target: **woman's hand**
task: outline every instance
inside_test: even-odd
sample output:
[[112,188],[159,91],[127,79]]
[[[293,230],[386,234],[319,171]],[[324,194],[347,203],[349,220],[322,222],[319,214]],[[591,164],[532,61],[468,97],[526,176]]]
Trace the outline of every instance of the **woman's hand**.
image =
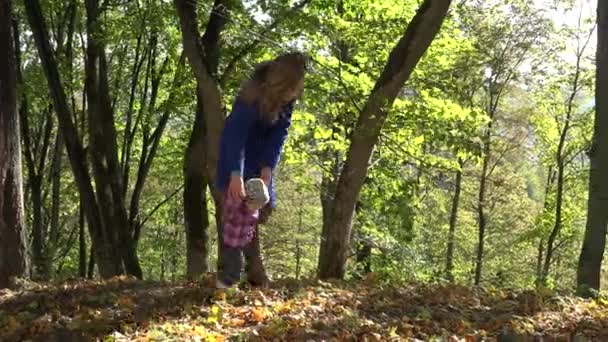
[[272,176],[272,171],[270,167],[265,167],[261,169],[261,173],[260,177],[264,182],[267,187],[269,187]]
[[230,181],[228,189],[228,195],[231,200],[235,201],[244,200],[246,196],[244,188],[244,182],[242,177],[237,175],[232,175],[230,179]]

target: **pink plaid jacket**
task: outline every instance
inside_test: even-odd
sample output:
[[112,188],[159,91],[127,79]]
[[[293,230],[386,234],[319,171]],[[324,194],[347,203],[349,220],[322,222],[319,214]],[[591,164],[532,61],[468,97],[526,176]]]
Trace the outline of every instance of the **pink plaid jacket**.
[[224,244],[230,247],[237,248],[243,248],[253,240],[255,232],[255,228],[259,217],[259,210],[250,210],[244,201],[235,201],[224,195],[222,218],[223,222],[223,234]]

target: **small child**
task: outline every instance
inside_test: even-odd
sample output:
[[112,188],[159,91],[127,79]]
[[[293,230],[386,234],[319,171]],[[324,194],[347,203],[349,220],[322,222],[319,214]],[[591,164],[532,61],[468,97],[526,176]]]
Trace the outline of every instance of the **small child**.
[[[222,208],[222,217],[223,245],[221,249],[221,272],[218,276],[217,287],[222,288],[230,287],[239,281],[242,264],[242,253],[254,248],[252,242],[257,232],[257,225],[266,221],[271,211],[277,205],[272,174],[279,161],[280,155],[291,124],[291,116],[295,100],[302,94],[307,57],[300,53],[289,53],[280,56],[273,60],[259,64],[250,79],[244,82],[233,105],[232,112],[226,120],[220,143],[219,157],[217,167],[217,188],[224,193]],[[256,178],[260,178],[268,189],[270,203],[261,209],[247,205],[244,182]]]

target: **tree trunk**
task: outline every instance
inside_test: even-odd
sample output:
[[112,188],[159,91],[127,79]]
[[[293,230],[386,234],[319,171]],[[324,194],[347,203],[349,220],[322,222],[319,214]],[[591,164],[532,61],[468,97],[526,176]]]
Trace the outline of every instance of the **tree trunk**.
[[486,199],[486,195],[490,154],[491,150],[490,133],[492,125],[492,121],[488,126],[488,132],[486,135],[486,140],[484,148],[484,156],[480,181],[480,185],[478,195],[478,203],[477,207],[478,221],[478,240],[476,254],[474,285],[480,285],[482,275],[485,240],[485,236],[487,225],[487,219],[485,211]]
[[[50,107],[44,114],[44,118],[40,118],[40,127],[44,127],[43,134],[38,129],[30,130],[30,116],[27,96],[25,91],[21,91],[21,96],[19,110],[19,115],[25,161],[27,180],[31,202],[32,223],[31,230],[31,248],[32,260],[31,275],[33,279],[45,279],[49,276],[46,268],[44,238],[44,230],[43,180],[43,176],[46,163],[46,156],[53,126]],[[21,47],[18,21],[13,21],[13,28],[15,44],[15,57],[17,81],[17,86],[25,90],[21,68],[22,67],[20,45]],[[40,150],[35,147],[41,146]]]
[[544,239],[541,237],[539,240],[537,256],[536,269],[536,278],[537,276],[536,285],[537,287],[543,285],[544,285],[543,280],[543,270],[544,248]]
[[107,248],[116,253],[113,261],[119,273],[123,271],[138,278],[142,278],[142,272],[139,262],[132,232],[128,223],[128,217],[124,201],[121,169],[118,160],[117,136],[114,124],[114,116],[109,92],[107,64],[104,45],[100,39],[103,33],[100,19],[101,11],[98,0],[86,0],[87,22],[87,44],[86,48],[87,62],[85,67],[86,73],[85,81],[88,105],[88,109],[90,144],[92,155],[92,164],[95,178],[96,192],[107,240]]
[[608,1],[598,1],[597,16],[597,22],[598,32],[596,58],[596,86],[595,90],[596,106],[593,142],[589,151],[590,165],[589,194],[588,204],[587,223],[581,252],[578,265],[577,284],[579,294],[587,296],[592,295],[591,289],[598,291],[600,287],[601,269],[606,240],[608,220],[608,175],[608,99],[606,95],[608,91]]
[[[220,136],[223,126],[224,112],[220,90],[215,77],[219,63],[219,37],[225,26],[229,14],[226,10],[230,4],[224,0],[216,0],[202,40],[198,28],[196,2],[185,0],[174,0],[181,28],[184,52],[197,81],[197,106],[197,113],[192,133],[184,162],[185,182],[184,194],[185,204],[184,210],[186,225],[187,238],[195,241],[187,241],[188,251],[187,256],[188,278],[196,278],[208,265],[208,253],[206,243],[208,220],[208,211],[204,203],[206,187],[210,189],[216,208],[216,224],[218,236],[218,248],[222,248],[221,195],[216,188],[216,165],[218,157]],[[218,268],[222,264],[218,253]]]
[[87,273],[87,261],[86,248],[85,223],[85,218],[84,213],[82,208],[82,204],[80,204],[79,211],[79,270],[79,277],[85,280]]
[[358,196],[367,174],[368,165],[373,149],[376,144],[384,122],[396,97],[418,62],[437,34],[447,13],[451,0],[425,0],[408,26],[404,34],[390,55],[384,70],[376,83],[368,100],[360,115],[352,137],[346,160],[339,178],[331,214],[331,221],[328,227],[324,228],[324,236],[322,236],[319,260],[319,277],[323,279],[344,277],[353,216]]
[[184,166],[184,176],[185,184],[183,196],[184,200],[184,218],[186,227],[187,261],[186,259],[188,279],[196,279],[208,270],[208,230],[209,224],[206,193],[207,184],[207,180],[205,172],[206,154],[204,140],[204,129],[205,123],[200,106],[197,106],[196,116],[192,133],[185,153]]
[[558,158],[557,175],[557,180],[555,218],[554,225],[548,239],[546,252],[540,280],[542,284],[546,284],[553,258],[553,254],[555,251],[554,244],[562,227],[562,211],[563,203],[564,181],[564,176],[565,168],[560,149]]
[[87,279],[93,279],[95,270],[95,263],[96,265],[95,256],[95,250],[96,250],[93,244],[92,243],[90,250],[88,263],[87,270]]
[[52,172],[51,191],[52,195],[50,227],[46,244],[47,246],[45,252],[47,265],[46,269],[49,274],[49,276],[53,266],[53,260],[58,246],[60,229],[59,225],[60,203],[61,181],[63,146],[63,139],[59,130],[55,139],[54,153],[51,170]]
[[461,160],[459,160],[459,165],[460,169],[457,171],[455,179],[454,192],[451,209],[449,223],[449,227],[446,258],[446,269],[445,271],[447,281],[453,282],[454,280],[453,270],[454,264],[454,252],[456,236],[456,232],[458,212],[460,200],[462,177],[462,172],[463,164]]
[[10,0],[0,0],[0,244],[0,288],[11,286],[11,278],[27,276],[29,263],[25,235],[25,220],[23,206],[19,118],[17,110],[17,87],[14,33],[12,27],[12,9]]

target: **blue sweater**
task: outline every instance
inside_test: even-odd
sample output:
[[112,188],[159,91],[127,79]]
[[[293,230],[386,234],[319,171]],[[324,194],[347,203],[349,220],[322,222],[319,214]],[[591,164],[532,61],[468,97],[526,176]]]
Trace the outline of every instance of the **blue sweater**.
[[[291,124],[291,118],[294,103],[290,102],[281,110],[278,120],[271,124],[262,120],[255,105],[251,105],[237,99],[233,105],[232,111],[225,121],[220,143],[220,148],[217,169],[217,186],[220,191],[227,191],[231,175],[238,172],[245,180],[259,176],[262,168],[269,167],[274,171],[279,161],[281,152]],[[276,196],[272,179],[269,188],[271,206],[276,207]]]

